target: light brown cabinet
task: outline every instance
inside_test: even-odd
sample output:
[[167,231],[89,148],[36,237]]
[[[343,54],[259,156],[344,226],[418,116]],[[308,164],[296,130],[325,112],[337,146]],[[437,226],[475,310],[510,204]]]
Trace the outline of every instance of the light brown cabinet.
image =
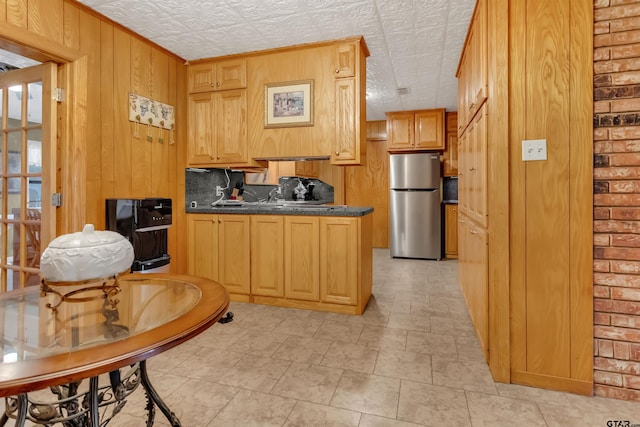
[[320,221],[320,294],[322,302],[341,304],[356,305],[358,296],[358,261],[360,257],[358,243],[358,226],[357,219],[347,218],[334,218],[322,217]]
[[460,211],[464,214],[483,227],[487,227],[488,221],[488,196],[487,173],[487,123],[486,106],[483,106],[460,138],[460,167],[458,173],[458,186]]
[[251,294],[275,297],[284,297],[284,217],[272,215],[251,215]]
[[216,92],[204,92],[189,95],[188,114],[189,118],[187,152],[188,164],[197,166],[212,165],[226,165],[231,166],[244,164],[248,162],[247,119],[247,105],[246,90],[241,89]]
[[188,67],[188,89],[189,93],[216,91],[224,90],[245,88],[247,87],[246,74],[246,66],[247,62],[245,58],[234,59],[214,62],[210,61],[194,64]]
[[453,112],[447,112],[445,116],[446,118],[446,146],[442,156],[443,170],[443,176],[458,176],[458,143],[457,120],[457,113]]
[[295,161],[295,175],[297,176],[309,178],[320,178],[320,161]]
[[347,77],[355,77],[357,72],[357,51],[359,50],[357,44],[352,43],[338,45],[335,49],[336,65],[334,72],[338,78]]
[[436,150],[444,150],[445,146],[445,109],[433,109],[431,110],[425,110],[394,112],[390,112],[386,113],[387,119],[387,143],[389,151],[413,151]]
[[446,258],[454,259],[458,258],[458,214],[457,212],[458,208],[456,204],[445,204],[445,252]]
[[320,271],[319,262],[319,218],[306,216],[286,216],[284,223],[284,255],[285,277],[285,296],[292,299],[310,301],[319,301],[319,275]]
[[230,293],[248,295],[250,292],[250,278],[247,266],[250,254],[250,247],[249,232],[250,228],[249,217],[236,215],[188,215],[188,250],[187,254],[189,274],[208,278],[220,282]]

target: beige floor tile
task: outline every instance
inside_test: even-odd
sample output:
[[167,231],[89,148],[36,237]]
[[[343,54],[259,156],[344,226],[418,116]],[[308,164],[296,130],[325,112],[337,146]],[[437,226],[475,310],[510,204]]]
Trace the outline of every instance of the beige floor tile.
[[347,321],[337,321],[329,320],[324,322],[313,336],[313,337],[319,339],[325,339],[333,341],[339,341],[348,343],[357,341],[364,326],[363,324],[354,324]]
[[570,405],[569,399],[567,398],[565,393],[556,391],[514,384],[496,383],[495,384],[499,395],[528,401],[532,402],[566,406]]
[[243,354],[226,350],[215,350],[208,348],[203,348],[197,353],[190,356],[183,362],[178,365],[172,372],[172,374],[188,378],[192,378],[212,381],[216,381],[221,377],[242,358]]
[[374,374],[396,378],[428,383],[432,383],[431,364],[431,356],[425,354],[401,350],[383,349],[379,351]]
[[486,362],[481,346],[477,338],[473,337],[455,337],[455,340],[457,352],[457,356],[459,359],[466,360],[482,362]]
[[464,391],[445,387],[403,380],[401,385],[397,419],[434,427],[447,426],[471,426],[470,418]]
[[525,426],[546,426],[545,420],[535,403],[507,397],[486,394],[474,392],[466,392],[469,411],[473,426],[481,426],[509,427],[515,424]]
[[403,421],[367,414],[363,414],[359,427],[412,427],[419,426],[419,424]]
[[[146,416],[140,417],[135,416],[125,413],[120,413],[109,422],[109,427],[138,427],[146,425],[147,420]],[[153,425],[155,427],[167,427],[171,425],[166,419],[163,414],[157,412],[155,418]],[[27,427],[29,427],[34,424],[26,424]]]
[[258,356],[269,356],[275,352],[288,337],[289,336],[281,333],[272,332],[262,333],[254,330],[250,330],[242,336],[233,344],[229,348],[230,351]]
[[378,351],[359,344],[346,343],[342,342],[333,342],[320,364],[324,366],[332,367],[365,373],[372,373],[374,369],[378,353]]
[[269,393],[282,396],[325,405],[329,404],[339,381],[343,373],[342,369],[331,368],[322,366],[293,362]]
[[282,322],[274,329],[274,333],[299,336],[303,337],[312,336],[319,329],[323,322],[323,320],[315,318],[309,318],[308,316],[304,318],[298,318],[288,321],[286,320]]
[[430,323],[431,321],[431,332],[435,333],[455,336],[476,337],[475,331],[470,320],[468,321],[463,321],[460,319],[453,320],[448,317],[431,316]]
[[407,313],[391,312],[387,326],[391,328],[404,329],[412,331],[418,331],[429,332],[431,329],[430,320],[430,316],[428,315],[417,313]]
[[237,326],[233,322],[226,324],[216,324],[209,329],[186,343],[192,343],[202,347],[214,348],[218,350],[226,349],[244,335],[247,331]]
[[[186,377],[159,371],[148,370],[148,375],[152,386],[163,401],[168,398],[174,392],[180,388],[184,384],[191,380]],[[146,404],[146,396],[143,388],[140,383],[135,391],[126,398],[127,402],[121,411],[137,417],[144,417],[146,414],[145,408]]]
[[376,325],[380,325],[382,326],[387,325],[390,313],[389,310],[381,308],[380,306],[374,306],[370,307],[367,307],[365,311],[360,315],[353,315],[349,317],[348,321],[355,324]]
[[341,379],[331,402],[331,406],[337,407],[390,418],[395,418],[397,413],[397,409],[400,387],[400,380],[373,375],[355,372],[345,371]]
[[216,417],[213,421],[205,426],[210,427],[259,427],[282,426],[296,404],[296,400],[267,394],[249,390],[243,390],[238,393]]
[[404,350],[406,348],[407,332],[406,330],[384,327],[385,326],[365,325],[363,328],[357,343],[361,344],[373,349],[379,349],[384,348]]
[[432,359],[432,368],[433,384],[463,389],[470,391],[475,391],[490,394],[497,394],[497,390],[488,367],[486,363],[480,362],[460,360],[454,360],[435,355]]
[[292,362],[248,355],[243,357],[240,361],[228,370],[217,382],[221,384],[253,390],[265,392],[269,392],[282,376]]
[[[205,425],[213,419],[233,398],[241,389],[222,385],[210,382],[197,380],[189,380],[183,384],[168,396],[163,399],[171,411],[173,411],[184,426],[190,426]],[[162,413],[158,410],[155,412],[162,417]]]
[[289,336],[272,355],[271,357],[275,359],[294,361],[303,363],[320,364],[333,341],[312,338],[308,337]]
[[454,337],[446,335],[415,331],[408,331],[406,350],[433,355],[437,355],[452,358],[458,357]]
[[300,401],[299,400],[283,426],[288,427],[354,427],[359,425],[361,414],[358,412]]

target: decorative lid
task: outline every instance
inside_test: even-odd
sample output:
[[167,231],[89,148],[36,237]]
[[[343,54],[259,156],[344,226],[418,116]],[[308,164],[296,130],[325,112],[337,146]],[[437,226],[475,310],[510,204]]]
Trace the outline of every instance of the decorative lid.
[[82,232],[76,232],[59,236],[52,241],[48,247],[64,249],[100,246],[115,243],[121,240],[125,240],[123,236],[116,232],[110,231],[95,231],[94,224],[86,224],[83,228]]
[[123,272],[129,270],[134,259],[133,247],[130,242],[118,233],[111,231],[95,231],[93,224],[86,224],[82,232],[78,232],[62,235],[54,239],[43,252],[41,257],[40,268],[43,279],[50,282],[76,282],[111,277]]

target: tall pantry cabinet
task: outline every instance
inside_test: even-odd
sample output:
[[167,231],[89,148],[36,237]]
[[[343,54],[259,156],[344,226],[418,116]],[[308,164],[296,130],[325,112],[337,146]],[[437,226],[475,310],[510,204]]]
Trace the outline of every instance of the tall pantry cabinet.
[[[593,361],[592,206],[592,68],[575,64],[592,64],[592,4],[567,0],[478,0],[458,68],[459,253],[460,285],[491,371],[496,380],[585,394],[592,394]],[[522,161],[522,140],[546,139],[547,161]]]

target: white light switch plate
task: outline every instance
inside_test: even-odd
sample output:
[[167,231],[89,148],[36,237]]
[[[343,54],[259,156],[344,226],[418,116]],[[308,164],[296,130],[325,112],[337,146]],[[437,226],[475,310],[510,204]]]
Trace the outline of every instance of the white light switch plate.
[[522,140],[522,160],[526,161],[547,160],[547,154],[546,139],[540,139],[538,140]]

